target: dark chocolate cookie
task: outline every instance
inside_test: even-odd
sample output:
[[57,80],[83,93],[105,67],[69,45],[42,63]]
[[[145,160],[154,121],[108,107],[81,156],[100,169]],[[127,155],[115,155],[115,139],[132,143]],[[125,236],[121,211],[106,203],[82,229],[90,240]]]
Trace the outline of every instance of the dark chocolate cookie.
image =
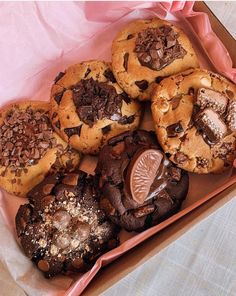
[[137,128],[139,124],[141,111],[139,103],[131,99],[119,86],[114,76],[109,63],[98,61],[87,61],[70,67],[56,78],[51,93],[51,120],[55,129],[65,141],[69,143],[72,147],[81,151],[86,154],[97,154],[101,148],[111,137],[128,130]]
[[183,72],[165,79],[160,84],[153,92],[152,103],[152,113],[159,142],[165,152],[170,154],[170,159],[179,167],[188,171],[198,173],[219,173],[231,167],[236,156],[236,85],[226,79],[218,74],[202,69],[196,69]]
[[133,98],[137,98],[141,100],[151,100],[150,95],[155,84],[160,82],[163,78],[168,76],[190,68],[198,67],[198,61],[193,48],[186,34],[180,29],[167,21],[156,18],[154,19],[136,20],[127,25],[115,38],[112,45],[112,65],[114,74],[121,87]]
[[167,218],[178,211],[187,194],[189,181],[187,173],[178,168],[168,160],[164,153],[161,151],[156,139],[155,133],[142,130],[124,133],[109,140],[108,145],[104,146],[99,155],[99,159],[96,169],[96,174],[99,186],[101,190],[100,205],[112,221],[129,231],[141,231],[158,223]]
[[64,174],[57,173],[48,177],[28,193],[29,203],[21,206],[20,207],[16,216],[16,225],[17,233],[23,249],[25,253],[48,278],[58,274],[66,274],[74,271],[83,272],[91,266],[99,255],[112,248],[118,245],[118,228],[108,221],[103,211],[99,208],[95,193],[93,178],[81,171],[76,173]]

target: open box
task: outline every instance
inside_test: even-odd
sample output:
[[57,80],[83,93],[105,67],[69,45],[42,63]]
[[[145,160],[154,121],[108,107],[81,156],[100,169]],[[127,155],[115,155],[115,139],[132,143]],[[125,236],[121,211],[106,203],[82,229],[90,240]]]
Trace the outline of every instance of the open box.
[[[189,208],[189,212],[182,213],[181,218],[177,217],[175,223],[171,224],[136,247],[129,251],[111,264],[106,266],[95,276],[93,280],[81,295],[99,295],[142,264],[166,247],[175,240],[177,239],[192,227],[228,202],[236,196],[236,178],[234,177],[227,188],[220,192],[216,192],[212,195],[212,199],[207,199],[209,200],[199,199],[199,204],[195,204],[196,208],[193,210]],[[194,5],[194,10],[197,11],[207,13],[213,30],[225,45],[231,57],[234,68],[236,65],[236,54],[235,49],[236,45],[236,41],[230,34],[205,3],[201,1],[197,1]],[[233,171],[232,175],[236,175]]]
[[[158,225],[140,234],[135,235],[113,251],[109,252],[111,255],[107,254],[103,255],[96,263],[93,269],[79,279],[64,295],[79,295],[86,287],[98,271],[103,263],[109,263],[119,257],[121,257],[100,271],[92,282],[84,292],[84,295],[97,295],[99,294],[125,275],[166,246],[197,222],[219,207],[228,200],[233,197],[236,187],[236,176],[231,177],[228,171],[224,175],[214,176],[194,176],[195,180],[194,185],[190,183],[190,190],[191,198],[187,198],[180,212]],[[98,37],[95,36],[95,40],[91,40],[88,52],[75,55],[68,55],[66,59],[61,63],[60,59],[53,64],[53,69],[46,71],[47,78],[42,79],[45,73],[43,70],[41,74],[35,76],[31,82],[33,84],[37,81],[43,81],[48,87],[44,90],[48,97],[51,82],[56,72],[69,64],[75,63],[75,56],[81,60],[94,57],[98,58],[106,56],[106,52],[98,41]],[[203,3],[197,2],[195,10],[207,12],[213,21],[213,28],[219,36],[227,48],[232,49],[233,40],[214,16]],[[144,127],[150,129],[152,124],[150,114],[146,113],[146,119],[144,119]],[[214,66],[209,59],[203,59],[202,64],[203,66],[214,70]],[[103,36],[103,42],[110,42],[113,36],[103,33],[97,36]],[[15,197],[15,211],[18,207],[19,203],[24,203]],[[152,16],[147,11],[143,11],[143,17],[148,17]],[[40,91],[34,97],[35,100],[43,95]],[[234,52],[231,57],[236,65],[236,56]],[[198,45],[196,49],[199,53],[204,50]],[[6,206],[11,207],[11,202],[5,201]],[[196,184],[203,186],[196,191]],[[132,17],[136,19],[139,15],[134,13]],[[192,40],[196,39],[196,36],[189,36]],[[52,295],[62,295],[62,292],[57,293]],[[81,168],[85,168],[83,161]],[[176,20],[169,17],[172,21]],[[13,222],[12,216],[10,221]],[[233,74],[229,77],[233,78]],[[127,254],[123,254],[126,250]],[[139,244],[136,248],[133,247]]]

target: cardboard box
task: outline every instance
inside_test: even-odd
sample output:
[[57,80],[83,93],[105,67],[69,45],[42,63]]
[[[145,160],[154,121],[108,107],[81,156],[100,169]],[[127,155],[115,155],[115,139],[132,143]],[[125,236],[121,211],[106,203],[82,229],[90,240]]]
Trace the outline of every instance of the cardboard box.
[[[197,208],[184,216],[173,224],[164,229],[134,248],[127,252],[110,264],[103,268],[99,272],[85,290],[82,295],[86,295],[91,296],[100,294],[117,282],[160,251],[187,231],[196,224],[211,214],[233,198],[236,196],[236,185],[234,180],[232,185],[221,193],[215,195],[214,197]],[[235,49],[236,45],[236,41],[221,23],[204,2],[200,1],[195,3],[194,10],[204,12],[208,14],[212,27],[214,31],[224,44],[230,54],[234,66],[236,66],[236,54]]]

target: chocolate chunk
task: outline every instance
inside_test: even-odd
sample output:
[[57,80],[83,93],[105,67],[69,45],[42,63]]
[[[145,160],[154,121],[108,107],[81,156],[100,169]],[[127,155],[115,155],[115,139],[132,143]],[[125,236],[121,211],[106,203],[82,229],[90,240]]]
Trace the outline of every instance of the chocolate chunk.
[[202,133],[204,139],[208,145],[213,145],[220,141],[226,134],[227,132],[227,127],[223,121],[222,121],[217,113],[211,109],[208,108],[202,111],[203,112],[198,113],[195,119],[195,123],[196,127],[200,133]]
[[128,67],[128,65],[129,53],[125,53],[124,58],[123,66],[126,71],[127,71]]
[[71,173],[67,175],[63,178],[62,183],[67,185],[76,186],[78,183],[78,176],[79,178],[78,174],[75,174]]
[[169,26],[165,25],[158,28],[148,28],[140,32],[137,37],[134,52],[136,52],[139,61],[141,65],[145,66],[153,70],[160,70],[171,63],[176,59],[182,59],[187,53],[185,49],[181,46],[178,40],[179,35]]
[[168,48],[173,47],[176,43],[177,39],[170,35],[167,35],[166,40],[166,48]]
[[233,91],[227,89],[226,91],[225,91],[227,96],[228,96],[229,99],[233,99],[234,97],[234,95]]
[[142,81],[135,81],[135,84],[142,90],[146,90],[148,87],[148,81],[144,80],[140,80]]
[[114,154],[119,156],[124,152],[125,148],[125,143],[123,142],[119,142],[121,143],[117,143],[112,149],[112,153],[114,156]]
[[106,69],[103,74],[107,79],[113,83],[116,83],[116,80],[113,73],[110,69]]
[[163,76],[165,77],[161,76],[159,76],[155,78],[155,82],[158,84],[165,78],[167,77]]
[[58,114],[59,113],[55,112],[52,114],[52,119],[56,118]]
[[104,82],[100,82],[96,81],[92,78],[89,79],[81,80],[73,89],[73,100],[76,107],[76,111],[81,121],[87,124],[91,127],[99,120],[104,118],[108,118],[114,120],[115,117],[119,119],[121,114],[122,98],[121,96],[117,94],[115,87]]
[[59,72],[59,73],[54,80],[55,84],[56,83],[66,74],[63,72]]
[[172,98],[170,104],[171,102],[172,107],[172,111],[173,110],[177,109],[179,105],[182,98],[182,95],[178,95]]
[[150,54],[149,56],[147,53],[143,53],[138,55],[140,61],[142,61],[142,63],[149,63],[150,62],[152,58]]
[[118,120],[118,123],[123,125],[128,124],[130,124],[134,122],[135,116],[136,115],[126,116],[126,115],[122,117]]
[[176,123],[171,125],[166,128],[168,137],[174,137],[178,136],[178,134],[184,131],[182,126],[180,122],[180,121]]
[[135,37],[134,36],[133,34],[129,34],[127,37],[127,40],[129,40]]
[[196,103],[201,109],[210,108],[219,114],[223,114],[226,110],[227,105],[228,101],[228,98],[219,92],[209,89],[204,88],[200,88],[199,90],[198,88],[197,99]]
[[59,129],[61,128],[60,120],[59,120],[55,122],[55,126]]
[[122,98],[126,103],[126,104],[130,104],[131,103],[131,99],[126,92],[121,93],[120,95]]
[[82,124],[76,127],[69,128],[65,128],[64,131],[68,137],[69,138],[74,135],[78,135],[80,137],[81,132]]
[[110,132],[111,130],[111,125],[108,125],[104,127],[103,126],[102,131],[103,135],[104,135]]
[[188,160],[188,156],[186,155],[182,152],[177,152],[174,156],[174,161],[178,164],[183,164]]
[[236,101],[231,101],[228,106],[227,111],[227,115],[226,120],[228,124],[231,131],[234,132],[236,131]]
[[172,167],[170,168],[170,172],[171,178],[175,181],[180,181],[181,177],[181,169],[180,169],[176,167]]
[[155,206],[153,205],[148,205],[143,207],[136,209],[138,210],[134,210],[134,215],[137,219],[138,218],[149,215],[150,214],[155,210]]
[[194,88],[192,87],[190,87],[188,91],[188,94],[192,96],[194,95]]
[[57,103],[59,105],[63,96],[65,90],[64,90],[61,92],[57,93],[54,97],[54,99]]
[[161,152],[157,150],[152,149],[148,149],[141,152],[142,153],[138,152],[132,160],[128,168],[127,177],[131,194],[133,199],[139,204],[143,204],[148,195],[150,189],[162,160],[163,156]]
[[50,184],[45,184],[43,187],[43,194],[45,195],[49,195],[51,192],[55,184],[52,184],[48,183]]
[[90,68],[87,68],[86,73],[85,71],[84,78],[85,78],[90,74],[91,70]]

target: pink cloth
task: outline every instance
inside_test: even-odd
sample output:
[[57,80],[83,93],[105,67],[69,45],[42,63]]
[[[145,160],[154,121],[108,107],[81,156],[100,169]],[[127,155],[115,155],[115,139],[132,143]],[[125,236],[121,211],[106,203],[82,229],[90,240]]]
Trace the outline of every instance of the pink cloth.
[[[40,2],[20,2],[0,3],[0,54],[1,58],[0,79],[0,105],[12,100],[23,99],[48,100],[52,82],[58,72],[63,71],[68,65],[76,63],[86,59],[101,59],[110,60],[110,53],[111,41],[119,30],[126,24],[134,19],[156,17],[164,18],[173,22],[185,30],[192,42],[197,53],[202,66],[210,69],[214,69],[236,82],[236,69],[232,69],[232,62],[225,47],[212,30],[207,14],[192,11],[193,2],[178,1],[174,2]],[[211,198],[217,193],[236,181],[234,176],[227,183],[219,185],[209,194],[201,195],[198,201],[193,203],[176,215],[164,222],[140,234],[133,236],[116,249],[102,256],[90,271],[78,279],[65,294],[71,296],[78,295],[82,292],[102,266],[110,262],[152,235]],[[15,208],[19,202],[4,193],[0,197],[0,212],[11,227],[13,222],[14,216],[7,213],[5,208]],[[60,291],[55,294],[46,289],[48,295],[55,295],[64,294],[62,285]]]

